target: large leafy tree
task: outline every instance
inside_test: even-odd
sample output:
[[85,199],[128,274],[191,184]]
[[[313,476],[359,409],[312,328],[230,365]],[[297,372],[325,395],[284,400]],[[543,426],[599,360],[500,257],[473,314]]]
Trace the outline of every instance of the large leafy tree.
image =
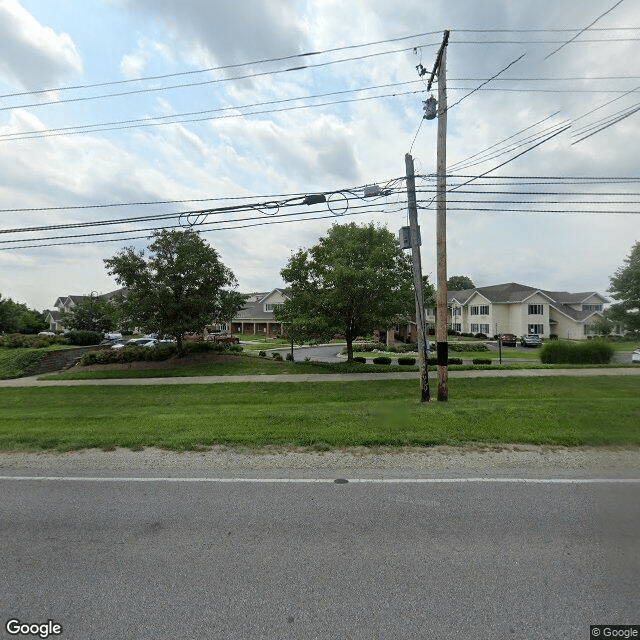
[[353,224],[334,225],[317,244],[308,249],[302,249],[292,255],[281,274],[288,286],[287,291],[289,297],[278,316],[294,324],[297,337],[302,332],[313,338],[329,338],[336,334],[344,335],[347,344],[348,362],[353,360],[353,342],[356,337],[369,334],[376,329],[388,328],[400,319],[411,316],[415,309],[410,258],[403,253],[394,235],[387,230],[373,225],[361,226]]
[[77,304],[72,311],[62,313],[62,324],[69,329],[93,331],[103,333],[116,328],[119,322],[118,311],[118,305],[116,301],[112,302],[98,296],[87,296]]
[[475,288],[474,284],[470,277],[459,275],[451,276],[447,281],[447,289],[450,291],[455,291],[471,289]]
[[206,243],[195,230],[175,231],[163,230],[155,233],[146,259],[144,251],[137,252],[131,247],[125,248],[111,258],[103,260],[109,272],[119,284],[128,288],[128,292],[121,305],[124,321],[143,330],[172,335],[176,338],[178,354],[183,354],[183,340],[185,333],[201,331],[204,326],[213,322],[223,321],[234,315],[242,306],[243,298],[225,289],[237,286],[235,275],[220,261],[217,251]]
[[24,304],[15,302],[10,298],[4,298],[0,294],[0,332],[11,332],[36,333],[40,330],[47,328],[47,324],[43,313],[30,309]]
[[629,331],[640,331],[640,240],[633,246],[629,255],[624,261],[624,265],[620,267],[610,279],[610,286],[609,291],[617,301],[608,309],[608,316],[613,320],[621,322]]

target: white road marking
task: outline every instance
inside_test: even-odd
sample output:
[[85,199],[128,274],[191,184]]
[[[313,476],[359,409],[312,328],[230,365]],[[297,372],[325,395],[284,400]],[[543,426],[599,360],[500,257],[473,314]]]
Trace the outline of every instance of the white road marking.
[[345,484],[355,483],[368,484],[459,484],[482,483],[511,484],[640,484],[640,478],[531,478],[489,477],[449,478],[267,478],[219,477],[102,477],[80,476],[0,476],[0,481],[92,482],[171,483],[223,483],[292,484],[332,483]]

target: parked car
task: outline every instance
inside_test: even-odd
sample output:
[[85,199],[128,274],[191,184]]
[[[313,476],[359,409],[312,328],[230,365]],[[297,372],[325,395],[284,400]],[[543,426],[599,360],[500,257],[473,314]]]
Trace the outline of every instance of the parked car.
[[123,337],[122,333],[118,332],[108,332],[104,334],[104,339],[107,340],[117,340],[122,341]]
[[542,345],[542,341],[539,335],[535,334],[528,334],[521,336],[520,340],[521,346],[526,347],[539,347]]
[[507,334],[503,334],[498,337],[501,342],[503,346],[513,346],[513,347],[517,346],[517,335],[508,333]]
[[48,331],[41,331],[37,334],[40,336],[53,337],[55,337],[56,334],[54,332]]
[[640,363],[640,348],[633,351],[631,359],[632,363]]

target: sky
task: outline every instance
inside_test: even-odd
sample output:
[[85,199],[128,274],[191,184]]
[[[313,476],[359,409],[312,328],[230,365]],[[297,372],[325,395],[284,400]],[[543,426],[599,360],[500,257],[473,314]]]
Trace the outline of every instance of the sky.
[[[147,248],[154,228],[196,228],[235,274],[242,292],[269,291],[284,284],[280,272],[293,252],[315,244],[333,224],[374,222],[395,234],[407,224],[405,154],[411,153],[416,167],[423,272],[436,282],[435,183],[438,120],[423,120],[423,100],[439,97],[440,76],[426,89],[445,30],[451,31],[446,49],[447,274],[469,276],[478,287],[514,281],[547,290],[607,292],[610,278],[640,238],[640,88],[640,4],[631,0],[563,0],[535,2],[448,0],[183,0],[0,0],[0,294],[39,310],[51,309],[59,296],[103,293],[119,288],[102,263],[125,247]],[[304,204],[305,195],[324,194],[327,203]],[[367,197],[364,188],[379,185],[379,196]]]

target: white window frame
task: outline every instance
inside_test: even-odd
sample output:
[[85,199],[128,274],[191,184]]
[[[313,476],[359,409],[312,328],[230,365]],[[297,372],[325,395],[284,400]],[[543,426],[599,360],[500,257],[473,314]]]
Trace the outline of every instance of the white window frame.
[[475,305],[470,307],[470,315],[477,316],[485,316],[489,315],[489,305]]
[[528,307],[528,315],[544,315],[544,305],[542,304],[529,304]]
[[527,332],[530,336],[531,334],[544,335],[544,324],[530,324],[529,323]]

